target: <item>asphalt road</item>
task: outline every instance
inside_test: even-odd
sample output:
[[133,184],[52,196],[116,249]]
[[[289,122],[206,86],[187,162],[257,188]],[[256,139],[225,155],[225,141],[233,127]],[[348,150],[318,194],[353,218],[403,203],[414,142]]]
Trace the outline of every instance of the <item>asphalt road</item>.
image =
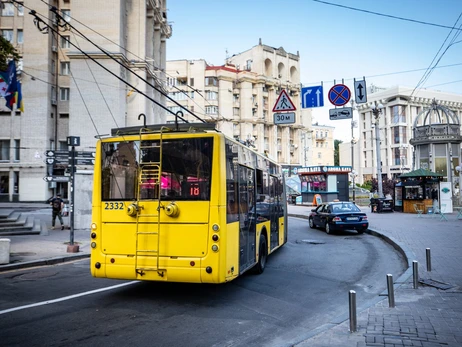
[[123,345],[176,346],[279,346],[290,345],[300,341],[318,327],[348,317],[348,290],[356,290],[359,308],[376,299],[386,287],[386,274],[391,273],[396,278],[404,271],[405,263],[394,249],[380,239],[367,234],[360,235],[353,231],[327,235],[324,231],[309,229],[307,220],[289,218],[289,242],[268,259],[267,268],[262,275],[245,275],[227,284],[219,285],[132,282],[96,279],[90,276],[88,259],[55,266],[20,270],[0,274],[0,340],[4,346],[46,346],[91,345],[118,346]]

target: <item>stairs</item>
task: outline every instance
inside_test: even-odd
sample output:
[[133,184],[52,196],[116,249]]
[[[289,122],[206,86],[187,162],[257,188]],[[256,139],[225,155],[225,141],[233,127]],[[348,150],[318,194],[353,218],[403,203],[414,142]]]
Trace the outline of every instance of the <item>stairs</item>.
[[47,232],[47,229],[43,222],[38,218],[31,215],[27,215],[27,211],[20,211],[12,209],[0,209],[0,237],[6,236],[19,235],[37,235],[43,232]]

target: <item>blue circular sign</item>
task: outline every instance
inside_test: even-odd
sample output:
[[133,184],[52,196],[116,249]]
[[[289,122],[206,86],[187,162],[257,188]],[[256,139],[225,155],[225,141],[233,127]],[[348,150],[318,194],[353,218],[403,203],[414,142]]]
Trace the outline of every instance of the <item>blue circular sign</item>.
[[328,96],[329,100],[333,105],[338,106],[342,106],[349,102],[349,101],[351,97],[351,93],[349,89],[346,85],[341,84],[337,84],[332,87],[329,91]]

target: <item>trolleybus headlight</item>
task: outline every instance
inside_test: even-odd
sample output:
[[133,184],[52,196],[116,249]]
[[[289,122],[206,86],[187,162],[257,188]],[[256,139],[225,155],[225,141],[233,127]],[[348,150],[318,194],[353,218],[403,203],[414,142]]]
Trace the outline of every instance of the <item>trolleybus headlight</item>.
[[213,231],[219,231],[220,228],[218,224],[214,224],[212,227]]
[[96,233],[94,232],[91,233],[91,238],[94,239],[96,238]]
[[219,240],[219,236],[216,234],[215,233],[212,237],[212,240],[216,242],[217,241]]
[[97,227],[96,223],[92,223],[91,225],[91,229],[94,230],[98,229],[97,228]]
[[208,266],[207,268],[206,266],[206,271],[208,274],[212,273],[212,267]]
[[96,248],[96,242],[91,242],[91,246],[92,248]]
[[101,265],[98,261],[96,264],[95,262],[95,267],[96,269],[100,269]]
[[219,248],[217,245],[212,245],[212,250],[215,252],[217,252]]

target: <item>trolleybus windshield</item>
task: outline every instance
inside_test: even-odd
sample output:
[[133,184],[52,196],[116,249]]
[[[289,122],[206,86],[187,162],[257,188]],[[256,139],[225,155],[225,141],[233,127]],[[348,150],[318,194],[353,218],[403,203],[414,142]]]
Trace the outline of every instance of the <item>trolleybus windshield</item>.
[[[213,142],[212,137],[199,138],[163,140],[161,148],[159,140],[147,140],[139,141],[102,142],[102,201],[121,200],[136,200],[138,191],[138,184],[140,184],[140,200],[157,199],[159,186],[162,200],[210,200],[210,194]],[[162,157],[160,186],[155,178],[139,182],[139,170],[151,163],[160,163],[160,157]]]

